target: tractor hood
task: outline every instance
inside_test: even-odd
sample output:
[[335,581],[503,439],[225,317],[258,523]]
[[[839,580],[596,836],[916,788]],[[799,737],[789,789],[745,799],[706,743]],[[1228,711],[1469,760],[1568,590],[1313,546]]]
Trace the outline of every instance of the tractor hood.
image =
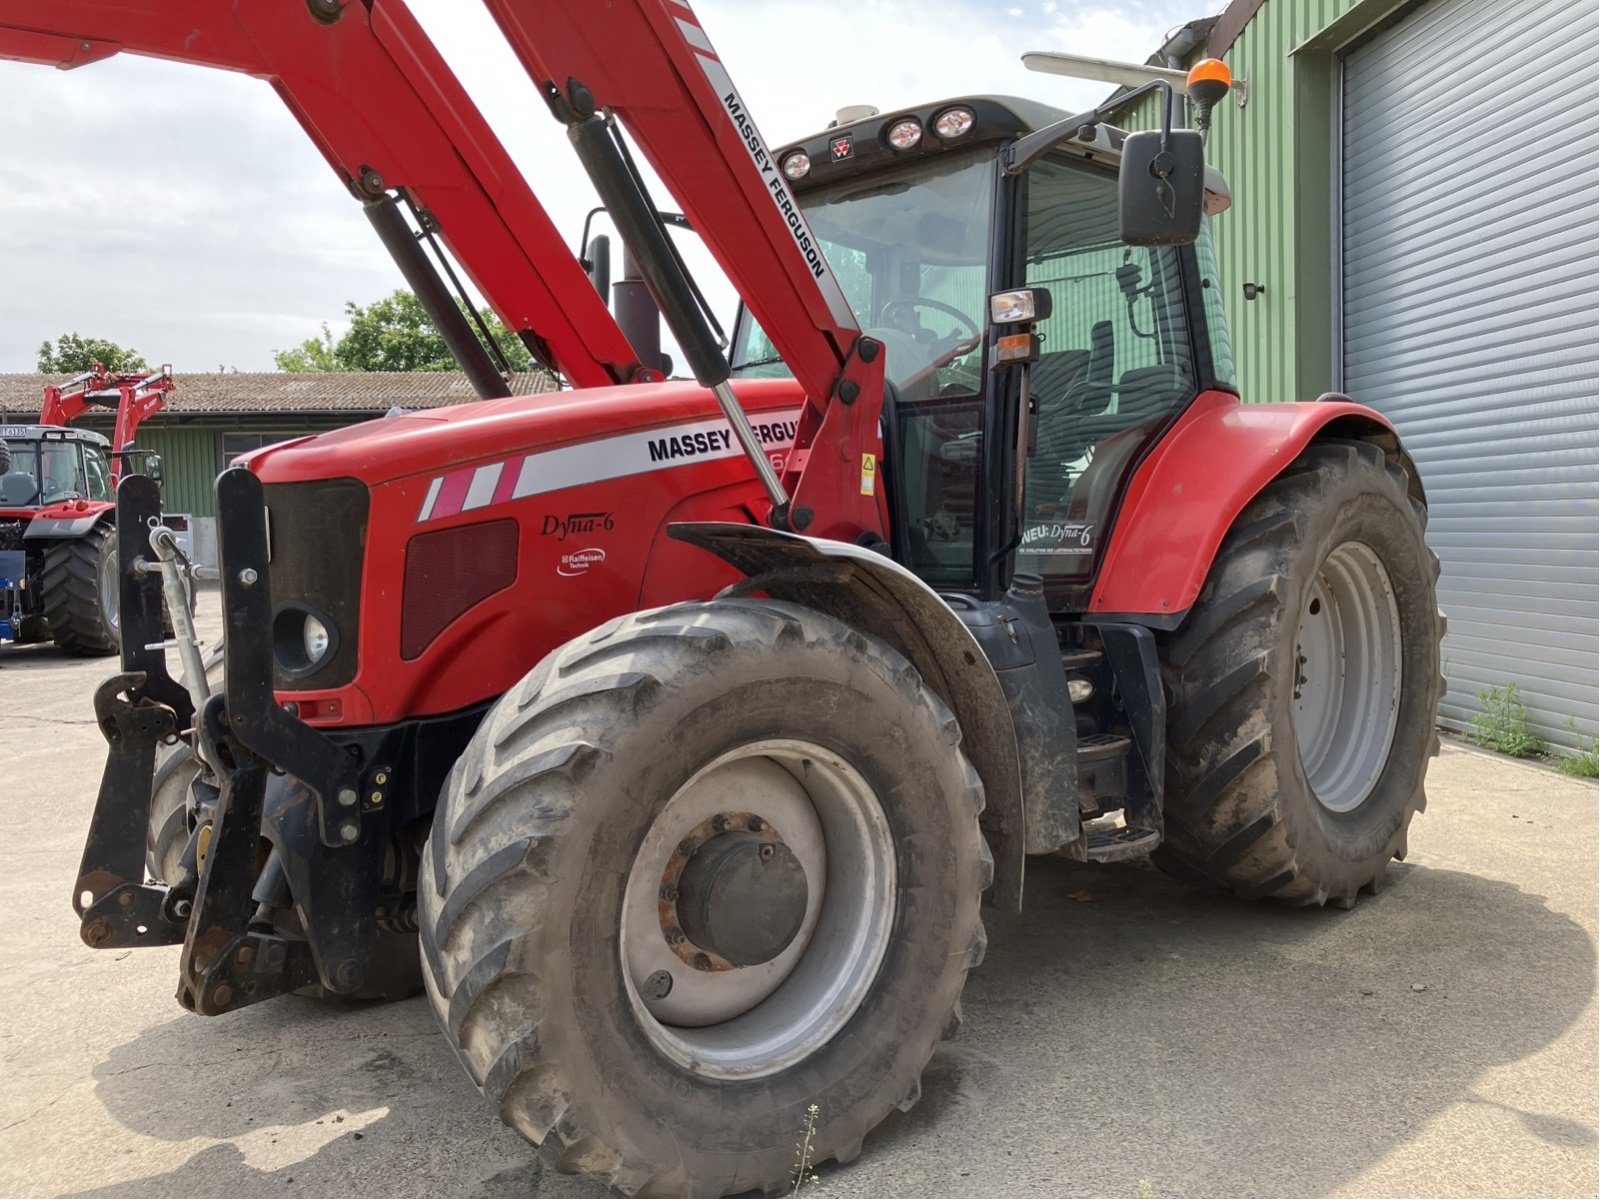
[[[675,426],[721,416],[713,394],[690,380],[555,392],[476,402],[435,410],[391,416],[256,451],[239,459],[268,484],[353,477],[372,487],[413,476],[437,474],[485,460],[586,442],[611,435]],[[732,384],[745,410],[753,416],[777,410],[791,412],[804,401],[801,389],[793,379],[739,380]]]

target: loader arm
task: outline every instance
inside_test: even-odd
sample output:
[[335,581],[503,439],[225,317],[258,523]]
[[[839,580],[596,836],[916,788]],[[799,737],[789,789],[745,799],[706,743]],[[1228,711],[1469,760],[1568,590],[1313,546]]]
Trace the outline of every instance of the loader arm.
[[97,407],[113,407],[116,413],[112,444],[111,473],[114,486],[124,472],[124,452],[130,448],[140,424],[165,408],[167,394],[175,388],[170,365],[157,372],[146,371],[130,373],[108,372],[97,362],[94,369],[64,383],[45,387],[40,424],[65,427],[85,412]]
[[[807,401],[782,479],[793,498],[791,527],[808,534],[853,539],[863,534],[881,534],[887,524],[874,473],[881,450],[877,427],[883,396],[883,360],[878,343],[862,338],[859,324],[779,167],[687,0],[611,0],[602,11],[566,0],[484,0],[532,80],[551,97],[564,97],[575,81],[618,118],[690,221],[804,389]],[[827,453],[810,454],[813,446],[828,446]]]
[[398,0],[341,3],[337,0],[190,0],[181,4],[163,0],[0,0],[0,58],[71,68],[124,52],[241,72],[268,81],[351,191],[364,202],[383,203],[389,192],[403,190],[509,329],[576,387],[632,381],[638,370],[634,351],[506,151],[408,9]]

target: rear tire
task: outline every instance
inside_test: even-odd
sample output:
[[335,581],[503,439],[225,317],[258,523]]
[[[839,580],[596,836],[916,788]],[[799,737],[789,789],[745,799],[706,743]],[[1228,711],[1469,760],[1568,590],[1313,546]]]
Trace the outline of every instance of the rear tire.
[[47,550],[41,580],[43,596],[42,605],[55,644],[66,654],[77,656],[106,656],[120,652],[116,565],[117,545],[115,527],[100,523],[79,538],[55,543]]
[[[507,1123],[548,1151],[563,1172],[595,1176],[626,1194],[717,1196],[754,1189],[788,1190],[810,1105],[816,1106],[812,1161],[853,1159],[867,1131],[920,1097],[920,1074],[954,1017],[963,981],[985,950],[978,903],[993,868],[978,828],[982,785],[959,748],[960,726],[907,661],[883,644],[802,606],[754,600],[682,605],[621,618],[556,650],[492,709],[446,783],[418,885],[426,977],[434,1010],[468,1072]],[[764,828],[803,857],[808,819],[818,825],[826,866],[804,876],[818,913],[770,958],[751,955],[745,967],[694,967],[695,941],[679,952],[670,936],[692,928],[694,841]],[[738,935],[768,936],[765,905],[711,907],[707,927],[732,918]],[[719,779],[738,823],[730,825],[713,790]],[[665,881],[681,866],[682,893]]]
[[1407,474],[1371,444],[1329,440],[1314,444],[1240,514],[1218,552],[1201,595],[1180,629],[1163,640],[1162,661],[1168,697],[1165,839],[1151,860],[1171,874],[1251,898],[1351,907],[1362,889],[1377,891],[1390,858],[1405,858],[1409,823],[1425,805],[1424,778],[1429,758],[1439,751],[1435,720],[1443,685],[1439,650],[1445,624],[1434,599],[1438,562],[1424,542],[1426,510],[1409,492]]

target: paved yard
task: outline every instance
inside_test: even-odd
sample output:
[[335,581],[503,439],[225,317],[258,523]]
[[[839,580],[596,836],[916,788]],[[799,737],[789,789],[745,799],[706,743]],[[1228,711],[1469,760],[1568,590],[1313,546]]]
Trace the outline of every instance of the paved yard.
[[[822,1167],[817,1195],[1595,1195],[1596,1185],[1596,794],[1593,785],[1451,746],[1430,775],[1430,809],[1413,827],[1410,861],[1390,872],[1390,888],[1347,913],[1272,910],[1194,891],[1141,864],[1091,868],[1048,859],[1031,870],[1024,916],[991,915],[989,958],[969,983],[963,1033],[933,1060],[921,1106],[881,1128],[852,1167]],[[0,950],[0,1193],[120,1195],[594,1195],[553,1172],[477,1098],[421,1002],[337,1009],[290,997],[213,1020],[185,1015],[173,999],[178,948],[94,953],[81,944],[68,898],[104,749],[91,720],[90,693],[111,664],[64,660],[48,647],[6,652],[1,670],[0,907],[8,919]]]

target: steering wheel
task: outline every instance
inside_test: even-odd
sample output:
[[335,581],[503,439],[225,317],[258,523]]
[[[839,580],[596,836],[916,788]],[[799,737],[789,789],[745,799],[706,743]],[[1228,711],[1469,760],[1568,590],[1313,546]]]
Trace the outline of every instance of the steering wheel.
[[969,315],[952,305],[925,297],[914,296],[895,299],[885,303],[880,316],[881,321],[886,324],[894,324],[893,315],[902,308],[928,307],[952,317],[965,326],[971,338],[981,338],[981,332],[978,326]]

